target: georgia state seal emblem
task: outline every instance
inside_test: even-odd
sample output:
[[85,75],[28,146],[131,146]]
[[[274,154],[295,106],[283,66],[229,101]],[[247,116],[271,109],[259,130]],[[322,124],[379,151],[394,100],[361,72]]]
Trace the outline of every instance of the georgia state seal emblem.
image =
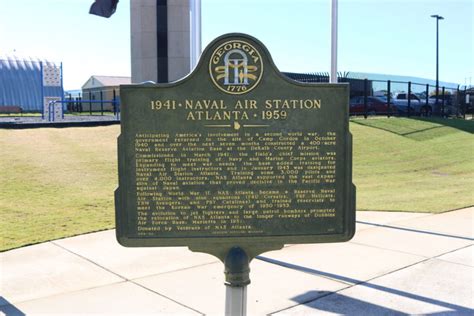
[[241,40],[233,40],[224,43],[217,47],[210,58],[209,67],[209,72],[212,80],[216,87],[228,94],[243,94],[248,92],[255,88],[259,83],[263,73],[263,64],[261,56],[257,49],[248,42]]

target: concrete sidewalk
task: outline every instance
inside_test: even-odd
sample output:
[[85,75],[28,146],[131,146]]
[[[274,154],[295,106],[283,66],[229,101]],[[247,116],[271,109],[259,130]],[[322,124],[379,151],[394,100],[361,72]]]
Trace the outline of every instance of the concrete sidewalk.
[[[303,315],[336,314],[362,315],[405,314],[437,314],[474,315],[473,281],[474,269],[474,207],[436,215],[415,213],[357,212],[357,234],[351,242],[334,244],[292,245],[280,250],[263,254],[251,263],[251,283],[248,288],[248,315]],[[102,314],[107,315],[130,314],[136,315],[159,314],[186,315],[223,315],[225,291],[223,283],[223,264],[210,255],[191,252],[185,248],[122,248],[115,240],[114,231],[104,231],[17,249],[0,254],[0,315]]]

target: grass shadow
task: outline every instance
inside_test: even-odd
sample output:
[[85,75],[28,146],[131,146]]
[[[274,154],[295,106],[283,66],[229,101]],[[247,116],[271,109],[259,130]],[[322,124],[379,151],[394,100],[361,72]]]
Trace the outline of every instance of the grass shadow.
[[468,120],[452,118],[431,117],[429,118],[421,117],[417,117],[415,118],[411,118],[411,119],[428,122],[439,124],[472,134],[474,134],[474,121],[472,120]]
[[359,125],[378,129],[417,141],[423,141],[445,136],[459,131],[466,132],[470,134],[474,134],[474,121],[458,119],[434,118],[412,117],[414,118],[405,118],[401,119],[397,118],[385,119],[380,118],[368,119],[352,119],[351,122]]

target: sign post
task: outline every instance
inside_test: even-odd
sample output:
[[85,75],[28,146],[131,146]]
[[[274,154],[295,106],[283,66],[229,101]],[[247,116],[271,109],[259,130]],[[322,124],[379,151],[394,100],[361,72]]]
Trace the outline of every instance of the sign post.
[[227,291],[226,313],[245,315],[246,286],[250,283],[249,262],[261,253],[282,248],[284,244],[338,242],[350,240],[355,232],[355,188],[352,182],[352,140],[348,124],[349,85],[345,84],[309,84],[292,81],[277,70],[266,48],[255,38],[242,34],[228,34],[215,39],[204,51],[198,64],[192,73],[181,81],[165,84],[121,85],[121,134],[118,140],[119,186],[115,193],[117,238],[122,245],[130,247],[185,246],[192,250],[212,254],[224,262]]
[[246,316],[247,296],[247,285],[250,284],[250,277],[249,258],[243,249],[239,247],[232,247],[229,251],[224,261],[225,269],[226,300],[225,311],[225,315]]

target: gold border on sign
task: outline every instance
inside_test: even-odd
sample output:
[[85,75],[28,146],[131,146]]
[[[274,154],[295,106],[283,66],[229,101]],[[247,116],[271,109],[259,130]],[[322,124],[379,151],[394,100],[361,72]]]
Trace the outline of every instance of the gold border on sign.
[[[263,75],[264,68],[263,65],[263,61],[262,57],[257,49],[251,44],[245,41],[241,40],[232,40],[223,43],[216,48],[213,52],[209,61],[209,74],[214,85],[222,91],[228,94],[238,95],[247,93],[254,89],[259,83]],[[243,43],[250,46],[256,53],[258,56],[260,60],[261,71],[259,76],[252,87],[244,91],[238,92],[232,92],[225,89],[220,86],[218,82],[214,79],[212,67],[212,63],[213,57],[218,49],[225,45],[234,42],[238,42]]]

